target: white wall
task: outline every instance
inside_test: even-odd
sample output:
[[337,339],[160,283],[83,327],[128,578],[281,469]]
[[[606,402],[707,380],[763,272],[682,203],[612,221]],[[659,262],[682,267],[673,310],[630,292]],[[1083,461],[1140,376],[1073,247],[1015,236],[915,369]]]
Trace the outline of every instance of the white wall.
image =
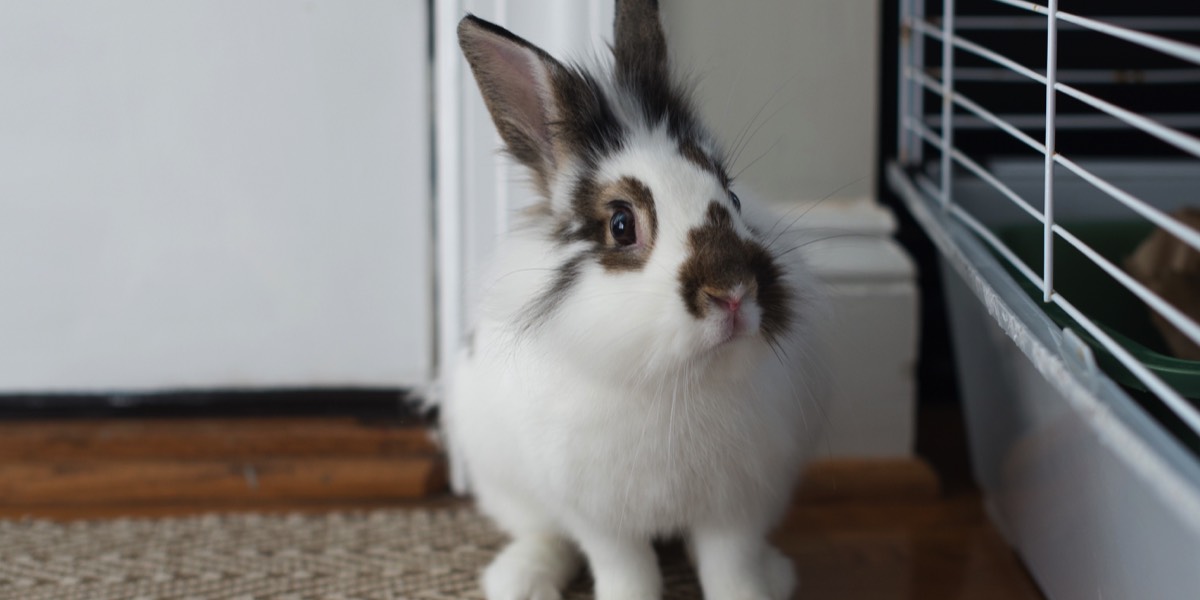
[[818,200],[834,193],[843,201],[873,197],[877,126],[879,3],[874,0],[784,0],[741,2],[725,0],[662,0],[663,20],[674,63],[683,73],[696,77],[699,108],[720,139],[732,145],[744,130],[754,131],[732,170],[736,172],[755,161],[741,177],[762,196],[776,202]]
[[425,1],[242,0],[42,0],[0,2],[0,392],[248,386],[401,385],[426,380],[430,369],[431,310],[426,7]]

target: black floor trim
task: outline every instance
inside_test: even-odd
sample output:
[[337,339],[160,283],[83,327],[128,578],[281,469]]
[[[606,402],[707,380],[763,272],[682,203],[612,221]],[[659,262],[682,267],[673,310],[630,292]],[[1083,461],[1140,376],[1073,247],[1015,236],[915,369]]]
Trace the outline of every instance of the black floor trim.
[[347,416],[385,419],[418,420],[415,400],[407,390],[397,388],[306,388],[304,389],[176,391],[141,393],[19,394],[0,394],[0,419],[32,418],[163,417],[182,417]]

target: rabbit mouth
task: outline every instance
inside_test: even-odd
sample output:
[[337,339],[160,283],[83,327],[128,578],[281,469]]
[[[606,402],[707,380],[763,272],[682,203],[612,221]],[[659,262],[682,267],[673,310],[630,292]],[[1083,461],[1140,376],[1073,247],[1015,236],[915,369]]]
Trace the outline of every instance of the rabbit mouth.
[[748,326],[744,315],[739,312],[730,314],[724,315],[721,322],[721,344],[748,333]]
[[738,306],[731,308],[724,304],[730,301],[726,298],[716,298],[711,301],[720,308],[715,313],[710,321],[716,331],[715,340],[712,345],[715,349],[741,339],[755,337],[760,331],[760,326],[762,309],[753,300],[748,298]]

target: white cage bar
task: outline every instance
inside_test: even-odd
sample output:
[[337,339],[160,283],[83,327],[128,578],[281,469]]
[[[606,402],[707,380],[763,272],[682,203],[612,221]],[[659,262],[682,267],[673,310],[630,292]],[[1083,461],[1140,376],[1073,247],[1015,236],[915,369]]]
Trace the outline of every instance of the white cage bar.
[[[954,47],[950,44],[942,43],[942,134],[940,139],[941,161],[941,200],[944,209],[949,206],[952,194],[953,162],[952,163],[954,123],[952,119],[953,113],[953,104],[950,100],[954,94]],[[942,38],[948,40],[954,39],[954,23],[955,9],[954,0],[943,0],[942,31]]]
[[1055,134],[1057,66],[1057,25],[1058,0],[1049,0],[1046,29],[1047,33],[1045,103],[1044,149],[1043,232],[1043,302],[1050,302],[1054,294],[1053,244],[1054,236],[1054,177],[1053,158],[1055,154]]
[[[901,71],[902,95],[913,96],[912,88],[926,88],[945,99],[941,116],[942,135],[934,135],[923,124],[924,115],[911,112],[901,117],[902,126],[942,152],[938,196],[944,207],[952,202],[950,186],[953,161],[959,163],[1044,224],[1043,272],[1039,285],[1044,289],[1044,302],[1053,299],[1053,240],[1055,233],[1093,260],[1100,255],[1053,221],[1053,164],[1060,165],[1195,248],[1200,249],[1200,234],[1144,201],[1124,191],[1066,157],[1053,151],[1054,137],[1056,131],[1055,92],[1065,93],[1116,119],[1200,158],[1200,139],[1117,106],[1056,80],[1057,22],[1061,20],[1102,33],[1115,34],[1122,39],[1181,58],[1200,62],[1200,48],[1087,18],[1057,11],[1057,0],[1046,6],[1012,0],[995,1],[1046,15],[1047,47],[1046,75],[1037,72],[957,34],[954,29],[953,0],[943,0],[946,11],[939,25],[909,16],[904,23],[911,34],[907,43],[920,46],[923,35],[942,43],[942,80],[940,84],[921,71],[921,65],[909,64]],[[1045,142],[1041,144],[1014,126],[953,89],[953,48],[970,52],[1046,87]],[[1043,211],[1039,212],[977,163],[966,157],[953,145],[952,105],[959,105],[984,121],[994,125],[1044,156]],[[1200,343],[1200,325],[1109,262],[1101,260],[1096,263],[1196,343]],[[1163,400],[1185,421],[1200,433],[1200,412],[1136,362],[1122,360],[1149,388],[1167,392]],[[1106,346],[1116,344],[1102,330],[1097,338]],[[915,110],[912,101],[905,108]],[[1115,353],[1120,359],[1128,353]]]

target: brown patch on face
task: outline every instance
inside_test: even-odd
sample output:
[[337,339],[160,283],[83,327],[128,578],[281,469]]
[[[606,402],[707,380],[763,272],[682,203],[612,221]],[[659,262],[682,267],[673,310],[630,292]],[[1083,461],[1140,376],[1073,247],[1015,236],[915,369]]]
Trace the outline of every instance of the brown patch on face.
[[679,273],[680,293],[688,312],[698,319],[704,318],[711,305],[707,292],[723,292],[739,285],[746,286],[749,294],[755,297],[763,312],[761,329],[767,337],[773,338],[784,333],[791,324],[793,316],[790,306],[791,292],[783,282],[782,271],[765,248],[759,243],[741,238],[736,231],[732,216],[724,206],[714,201],[709,204],[705,223],[689,232],[688,237],[690,252]]
[[705,152],[695,140],[689,138],[681,140],[678,145],[678,149],[682,156],[694,164],[716,176],[721,182],[722,186],[728,188],[730,180],[722,166],[715,159]]
[[[560,225],[559,236],[568,242],[587,241],[593,244],[592,253],[607,271],[631,271],[640,270],[648,260],[657,235],[658,225],[654,198],[648,187],[638,179],[626,176],[610,184],[600,184],[591,176],[585,176],[579,180],[573,192],[571,219]],[[637,233],[637,243],[626,246],[620,244],[614,239],[610,229],[611,219],[620,207],[626,207],[631,211]]]
[[[649,258],[657,233],[657,217],[653,195],[645,184],[633,177],[624,177],[611,184],[596,183],[593,175],[587,174],[578,181],[573,192],[571,217],[560,224],[555,235],[566,243],[591,241],[592,247],[569,258],[559,266],[549,285],[542,294],[525,308],[525,328],[529,329],[545,321],[561,304],[578,281],[586,261],[594,259],[609,272],[640,270]],[[609,225],[616,206],[626,206],[633,212],[639,243],[623,247],[613,239]]]

